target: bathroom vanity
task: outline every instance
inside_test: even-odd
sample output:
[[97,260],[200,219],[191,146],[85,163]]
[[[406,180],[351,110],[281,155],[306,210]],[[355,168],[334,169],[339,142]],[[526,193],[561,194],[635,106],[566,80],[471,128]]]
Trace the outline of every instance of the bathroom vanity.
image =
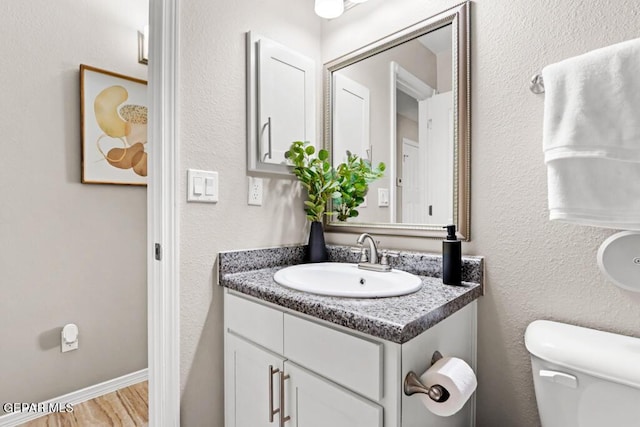
[[[440,279],[442,256],[402,252],[388,264],[419,277],[416,293],[380,298],[349,298],[346,292],[359,292],[358,283],[372,288],[378,277],[359,275],[346,286],[334,286],[332,292],[342,292],[342,297],[318,295],[308,289],[325,290],[323,281],[345,285],[344,277],[329,272],[329,265],[295,290],[275,282],[273,275],[289,266],[303,263],[304,246],[221,253],[218,259],[218,280],[224,288],[225,384],[225,427],[295,426],[300,427],[467,427],[475,425],[474,395],[454,416],[438,417],[423,406],[424,394],[405,395],[403,382],[410,371],[419,376],[431,366],[434,353],[460,358],[476,369],[476,300],[483,292],[483,259],[476,257],[463,257],[462,286],[445,286]],[[469,2],[465,2],[387,36],[375,33],[374,41],[324,65],[324,148],[330,152],[334,168],[343,161],[346,150],[364,159],[384,159],[388,168],[385,176],[369,187],[372,203],[348,221],[327,220],[326,231],[444,238],[443,225],[456,224],[460,240],[470,239],[470,199],[471,99]],[[254,34],[248,36],[248,171],[275,172],[279,164],[278,145],[287,148],[295,139],[305,140],[315,132],[298,130],[289,138],[278,139],[277,117],[285,117],[287,123],[307,123],[296,118],[305,108],[287,99],[278,103],[279,93],[260,97],[258,82],[266,78],[259,53],[263,47],[273,52],[272,44]],[[345,247],[329,246],[329,262],[358,263],[358,256]],[[408,132],[397,106],[408,100],[416,119]],[[300,78],[275,87],[310,82],[312,67],[295,67]],[[282,107],[282,112],[256,105],[260,98]],[[299,86],[286,93],[314,93]],[[296,95],[298,103],[313,100]]]
[[[444,286],[438,276],[441,258],[437,255],[402,252],[392,266],[420,276],[424,284],[416,293],[398,297],[368,299],[338,298],[304,293],[281,286],[272,279],[275,272],[286,266],[302,263],[304,246],[289,247],[220,253],[218,261],[220,285],[224,286],[225,370],[225,427],[293,426],[372,427],[473,426],[475,409],[473,396],[461,411],[450,417],[439,417],[428,411],[421,402],[419,395],[408,396],[403,393],[403,380],[411,370],[419,375],[429,367],[434,351],[463,359],[475,370],[476,338],[476,300],[482,293],[482,257],[463,258],[463,287]],[[348,247],[329,246],[330,260],[336,262],[357,262]]]

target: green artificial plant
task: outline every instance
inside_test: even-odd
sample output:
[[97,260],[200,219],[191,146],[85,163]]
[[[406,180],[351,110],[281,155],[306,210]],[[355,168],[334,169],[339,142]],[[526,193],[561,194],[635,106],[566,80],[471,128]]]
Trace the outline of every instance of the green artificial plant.
[[[345,221],[349,218],[358,216],[357,208],[363,202],[368,190],[368,184],[384,175],[385,166],[382,162],[374,169],[369,161],[347,151],[347,162],[339,164],[336,170],[329,161],[329,152],[324,149],[319,150],[316,157],[314,146],[301,141],[294,141],[285,155],[294,166],[293,172],[307,191],[308,199],[304,202],[306,215],[310,221],[322,221],[324,216],[336,215],[340,221]],[[331,199],[333,206],[333,211],[327,211],[328,204]]]
[[290,150],[285,153],[285,157],[289,159],[294,166],[293,172],[307,191],[308,195],[308,199],[304,202],[306,215],[310,221],[322,221],[324,215],[332,215],[334,212],[327,212],[327,205],[330,199],[337,196],[339,186],[336,177],[336,172],[328,160],[329,154],[327,150],[322,149],[318,151],[317,156],[314,156],[315,152],[315,147],[304,142],[300,141],[296,141],[291,144]]
[[336,174],[339,185],[339,189],[333,198],[333,206],[339,221],[345,221],[349,218],[356,217],[360,214],[357,209],[363,202],[368,190],[369,183],[384,176],[385,164],[381,162],[376,168],[372,168],[371,162],[347,151],[347,161],[338,166]]

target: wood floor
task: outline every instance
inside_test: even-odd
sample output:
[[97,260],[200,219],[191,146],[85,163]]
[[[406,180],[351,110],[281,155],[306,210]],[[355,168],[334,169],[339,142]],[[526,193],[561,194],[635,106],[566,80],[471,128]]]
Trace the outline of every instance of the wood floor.
[[21,427],[129,427],[148,426],[148,382],[146,381],[117,391],[74,406],[73,412],[67,413],[53,413],[21,425]]

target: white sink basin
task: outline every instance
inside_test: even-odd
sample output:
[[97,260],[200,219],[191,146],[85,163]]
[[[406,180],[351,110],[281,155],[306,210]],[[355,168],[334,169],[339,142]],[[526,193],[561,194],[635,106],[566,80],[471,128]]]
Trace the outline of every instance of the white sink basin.
[[316,263],[290,266],[275,272],[274,279],[278,284],[292,289],[315,294],[331,296],[361,298],[372,298],[398,296],[412,293],[420,289],[422,285],[422,280],[413,274],[398,270],[393,270],[389,272],[378,272],[359,269],[356,264],[340,263]]

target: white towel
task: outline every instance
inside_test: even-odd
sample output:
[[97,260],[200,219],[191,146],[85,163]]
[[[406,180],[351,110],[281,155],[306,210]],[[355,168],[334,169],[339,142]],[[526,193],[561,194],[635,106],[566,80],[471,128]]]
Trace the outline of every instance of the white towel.
[[626,161],[640,162],[640,38],[603,48],[547,66],[542,71],[545,89],[545,100],[543,144],[545,153],[545,161],[574,156],[608,158]]
[[640,38],[597,50],[543,68],[545,95],[543,146],[548,172],[548,191],[550,218],[587,225],[620,229],[640,229]]

